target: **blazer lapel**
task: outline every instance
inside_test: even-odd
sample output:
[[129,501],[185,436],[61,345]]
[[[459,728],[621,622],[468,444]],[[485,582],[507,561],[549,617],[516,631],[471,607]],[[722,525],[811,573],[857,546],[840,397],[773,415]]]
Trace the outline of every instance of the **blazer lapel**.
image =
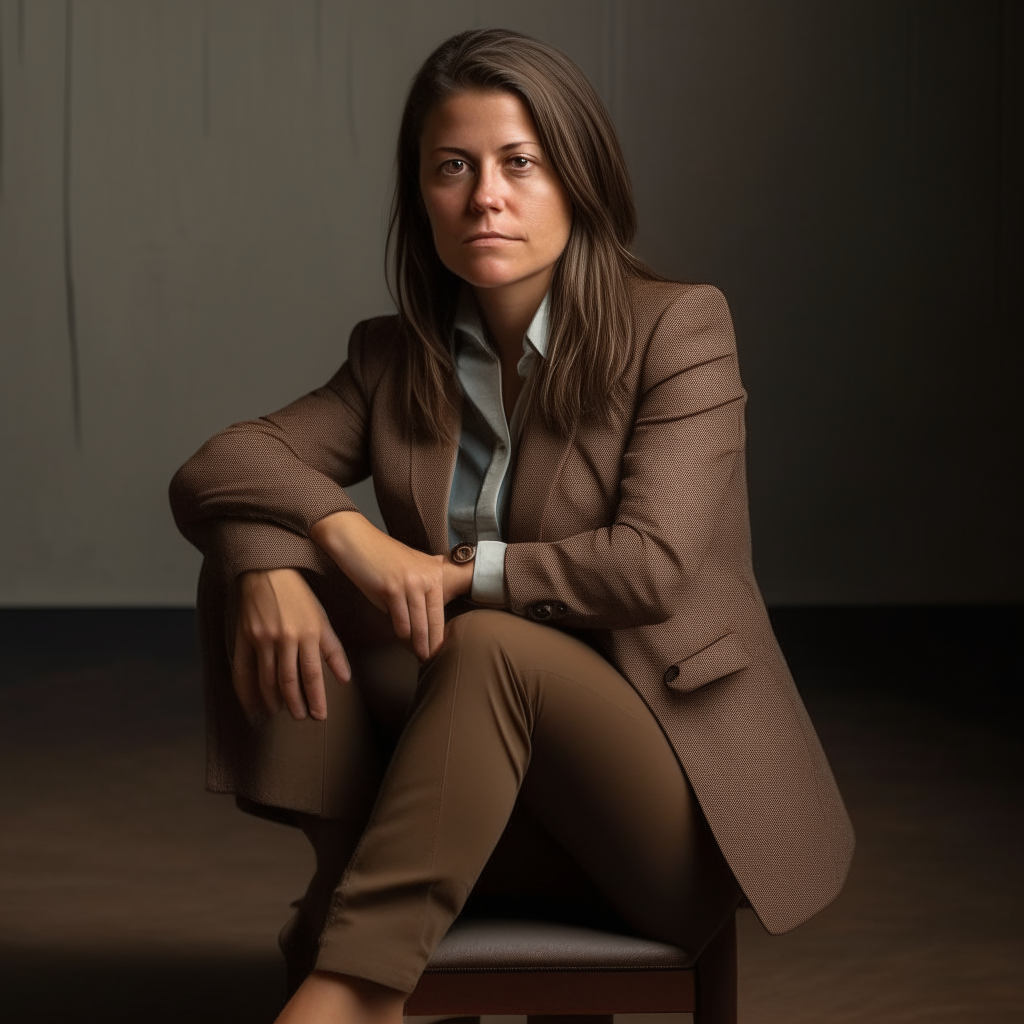
[[433,554],[443,554],[449,551],[448,518],[448,503],[458,446],[459,419],[457,413],[449,416],[448,428],[455,440],[451,442],[422,442],[410,441],[410,489],[416,509],[422,523],[429,551]]
[[574,442],[575,432],[568,438],[561,437],[550,430],[536,414],[529,416],[520,433],[509,504],[506,540],[510,542],[543,540],[544,517],[550,494],[566,456]]

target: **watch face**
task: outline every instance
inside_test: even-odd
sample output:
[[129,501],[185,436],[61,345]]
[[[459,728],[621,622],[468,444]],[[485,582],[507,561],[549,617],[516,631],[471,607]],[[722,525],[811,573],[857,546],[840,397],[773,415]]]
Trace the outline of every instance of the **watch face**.
[[463,564],[472,561],[475,556],[475,545],[464,543],[455,546],[451,552],[452,561],[459,564]]

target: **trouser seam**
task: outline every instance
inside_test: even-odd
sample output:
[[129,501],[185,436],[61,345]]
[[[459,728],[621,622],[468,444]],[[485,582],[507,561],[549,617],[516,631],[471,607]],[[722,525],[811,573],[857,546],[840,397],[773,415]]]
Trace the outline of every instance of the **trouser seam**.
[[[457,700],[462,674],[463,651],[460,646],[458,653],[458,660],[455,673],[455,679],[451,697],[451,714],[449,719],[444,764],[439,795],[436,807],[433,831],[430,870],[435,875],[440,827],[440,820],[446,794],[456,715],[458,704]],[[422,949],[425,945],[425,935],[430,923],[430,908],[433,895],[437,883],[435,879],[429,883],[425,896],[425,911],[420,933],[420,945]]]

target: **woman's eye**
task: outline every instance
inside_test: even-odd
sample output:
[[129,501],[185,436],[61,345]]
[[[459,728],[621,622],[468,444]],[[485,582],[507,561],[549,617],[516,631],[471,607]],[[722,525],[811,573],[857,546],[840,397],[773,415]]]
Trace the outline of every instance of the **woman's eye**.
[[528,157],[522,156],[516,156],[511,158],[511,163],[514,169],[519,170],[523,170],[528,168],[532,162]]
[[446,174],[456,174],[461,173],[466,163],[460,159],[455,158],[447,161],[442,166],[442,171]]

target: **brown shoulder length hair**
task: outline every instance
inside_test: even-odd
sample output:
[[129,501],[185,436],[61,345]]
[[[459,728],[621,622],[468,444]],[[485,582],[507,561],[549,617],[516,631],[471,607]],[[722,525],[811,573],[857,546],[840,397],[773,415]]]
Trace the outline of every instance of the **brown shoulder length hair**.
[[524,101],[537,127],[540,144],[571,198],[572,222],[568,242],[556,266],[551,291],[549,347],[532,397],[547,426],[566,437],[580,420],[604,419],[624,401],[623,376],[633,341],[628,291],[629,278],[661,279],[628,249],[636,230],[636,214],[628,172],[612,122],[599,96],[579,67],[562,52],[534,38],[506,29],[475,29],[450,37],[429,56],[411,83],[399,130],[396,184],[388,233],[388,278],[406,345],[405,390],[409,423],[415,436],[451,441],[443,427],[458,410],[460,392],[448,343],[460,282],[438,257],[419,184],[421,134],[429,112],[453,93],[473,88],[511,91]]

